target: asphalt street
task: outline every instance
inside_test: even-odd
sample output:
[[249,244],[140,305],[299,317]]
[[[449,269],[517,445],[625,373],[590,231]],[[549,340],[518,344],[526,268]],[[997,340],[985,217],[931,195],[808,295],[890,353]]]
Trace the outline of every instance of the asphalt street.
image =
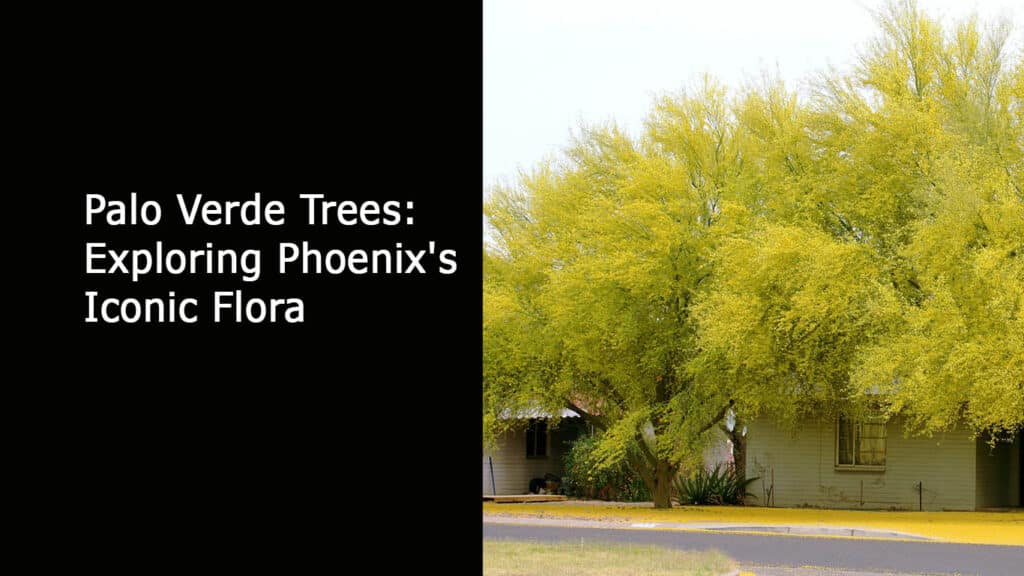
[[729,534],[650,530],[629,530],[510,525],[484,523],[483,538],[546,541],[577,541],[581,540],[652,544],[683,549],[717,549],[743,564],[792,567],[813,566],[867,571],[998,576],[1019,576],[1024,573],[1024,547],[851,539]]

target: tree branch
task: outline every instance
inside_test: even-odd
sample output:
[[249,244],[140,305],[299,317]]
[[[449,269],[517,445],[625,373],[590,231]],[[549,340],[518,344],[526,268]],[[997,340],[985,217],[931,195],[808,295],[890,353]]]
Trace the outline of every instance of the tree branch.
[[718,413],[714,416],[712,420],[703,426],[698,432],[698,434],[705,432],[724,418],[730,408],[734,407],[734,400],[730,399],[728,403],[722,407]]
[[627,452],[627,459],[635,471],[640,474],[641,477],[647,486],[650,487],[654,485],[654,476],[652,473],[652,467],[644,466],[637,455],[629,452]]
[[650,469],[654,469],[657,465],[658,460],[656,456],[647,446],[642,434],[638,432],[636,435],[635,440],[641,451],[649,463]]

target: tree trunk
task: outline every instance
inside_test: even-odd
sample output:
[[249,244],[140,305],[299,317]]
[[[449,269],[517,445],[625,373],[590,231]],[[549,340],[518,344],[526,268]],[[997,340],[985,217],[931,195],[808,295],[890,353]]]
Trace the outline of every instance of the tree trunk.
[[672,481],[675,476],[677,471],[675,467],[664,461],[659,460],[655,468],[653,476],[653,486],[649,486],[654,503],[654,508],[671,508],[672,485]]
[[[732,444],[733,470],[737,477],[744,479],[746,478],[746,437],[742,434],[743,424],[737,419],[731,432],[725,425],[720,425],[720,429],[728,438]],[[739,504],[745,504],[745,493],[738,495]]]
[[[737,430],[734,431],[733,438],[733,444],[734,470],[737,476],[742,479],[746,479],[746,454],[747,448],[746,437],[741,434],[739,424],[737,424]],[[746,490],[742,490],[738,495],[738,502],[741,506],[746,504]]]
[[746,478],[746,438],[739,433],[739,431],[734,431],[731,435],[731,439],[733,446],[733,450],[734,468],[738,476],[742,478]]

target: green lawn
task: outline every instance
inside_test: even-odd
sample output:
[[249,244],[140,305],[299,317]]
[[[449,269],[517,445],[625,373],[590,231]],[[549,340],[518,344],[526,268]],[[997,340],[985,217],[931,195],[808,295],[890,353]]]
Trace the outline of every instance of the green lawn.
[[490,540],[484,539],[483,544],[484,576],[630,576],[641,574],[648,576],[714,576],[726,573],[734,567],[734,562],[717,551],[689,552],[648,545],[634,545],[581,543],[549,543]]

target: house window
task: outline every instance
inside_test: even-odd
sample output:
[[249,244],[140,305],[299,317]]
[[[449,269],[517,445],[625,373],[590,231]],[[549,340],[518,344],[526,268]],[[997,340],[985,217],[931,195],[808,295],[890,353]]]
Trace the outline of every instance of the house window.
[[836,466],[847,468],[881,469],[885,467],[886,459],[886,427],[884,421],[877,419],[872,419],[860,421],[840,417],[837,426],[837,449]]
[[540,419],[530,419],[526,433],[526,455],[528,458],[537,457],[547,457],[547,445],[548,441],[547,424],[546,420]]

